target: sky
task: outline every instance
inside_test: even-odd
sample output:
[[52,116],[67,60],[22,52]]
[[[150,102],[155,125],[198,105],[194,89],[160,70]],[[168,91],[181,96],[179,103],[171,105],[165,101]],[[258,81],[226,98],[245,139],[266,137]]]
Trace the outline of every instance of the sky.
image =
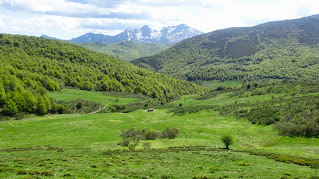
[[68,40],[90,32],[108,35],[115,35],[127,29],[138,29],[145,25],[159,30],[163,27],[181,24],[185,24],[204,32],[209,32],[220,29],[232,27],[252,26],[271,21],[300,18],[301,17],[319,14],[319,0],[0,0],[0,33],[30,35],[37,36],[46,35],[62,39]]

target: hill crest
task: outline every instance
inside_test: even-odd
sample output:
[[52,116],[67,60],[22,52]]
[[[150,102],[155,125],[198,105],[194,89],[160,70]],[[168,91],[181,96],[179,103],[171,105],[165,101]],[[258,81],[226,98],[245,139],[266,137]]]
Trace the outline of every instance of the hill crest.
[[229,80],[256,80],[265,78],[299,80],[317,79],[319,76],[318,65],[319,25],[319,15],[315,15],[298,19],[270,22],[251,27],[238,27],[219,30],[197,36],[180,42],[166,50],[154,56],[141,58],[131,62],[140,66],[150,66],[157,71],[178,78],[192,81],[201,80],[218,80],[222,81]]

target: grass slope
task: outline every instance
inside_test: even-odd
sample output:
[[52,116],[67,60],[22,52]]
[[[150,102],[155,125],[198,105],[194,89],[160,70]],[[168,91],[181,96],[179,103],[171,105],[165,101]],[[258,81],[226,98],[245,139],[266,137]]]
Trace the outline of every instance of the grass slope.
[[125,98],[121,97],[109,96],[102,92],[92,92],[83,90],[71,89],[64,88],[64,89],[54,92],[49,92],[49,97],[55,100],[70,101],[78,99],[86,100],[99,103],[103,105],[116,104],[127,104],[140,101],[140,99],[136,98]]
[[160,44],[145,44],[137,43],[130,41],[122,41],[124,42],[114,43],[104,43],[100,42],[84,43],[76,44],[91,50],[105,54],[111,55],[129,62],[135,59],[137,59],[143,57],[154,55],[168,48],[169,46],[170,45]]

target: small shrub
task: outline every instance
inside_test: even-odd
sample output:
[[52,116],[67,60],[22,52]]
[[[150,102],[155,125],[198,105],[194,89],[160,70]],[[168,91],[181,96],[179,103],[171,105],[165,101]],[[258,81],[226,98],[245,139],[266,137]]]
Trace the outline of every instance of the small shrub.
[[161,138],[166,138],[173,139],[177,137],[178,135],[178,129],[174,128],[166,128],[161,134]]
[[145,142],[143,143],[143,147],[145,150],[149,150],[151,147],[151,143],[149,142]]
[[137,145],[133,144],[135,143],[130,143],[128,146],[129,150],[133,151],[133,149],[134,151]]
[[16,120],[20,120],[26,116],[26,113],[22,112],[20,112],[16,114],[15,113],[14,117]]
[[133,145],[138,145],[138,144],[142,137],[141,135],[136,135],[138,136],[134,136],[130,139],[133,139],[131,141],[135,144]]
[[130,146],[129,145],[131,141],[130,139],[123,139],[123,141],[119,144],[124,147]]
[[76,104],[76,108],[79,109],[81,109],[83,105],[83,103],[84,102],[80,101]]
[[145,139],[148,140],[155,140],[157,137],[157,132],[153,131],[148,131],[145,135]]

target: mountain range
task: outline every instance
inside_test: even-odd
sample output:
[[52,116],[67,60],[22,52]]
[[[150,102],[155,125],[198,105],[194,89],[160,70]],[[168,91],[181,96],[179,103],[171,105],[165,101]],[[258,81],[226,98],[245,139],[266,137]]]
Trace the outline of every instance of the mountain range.
[[185,39],[193,37],[197,35],[203,34],[203,32],[188,26],[184,24],[182,24],[175,26],[171,26],[165,27],[159,30],[152,29],[146,25],[139,29],[128,29],[114,36],[100,34],[88,33],[78,37],[70,40],[72,42],[79,43],[96,42],[115,43],[123,41],[131,41],[141,43],[152,43],[173,44],[179,42]]
[[287,79],[292,81],[309,80],[314,80],[319,79],[319,15],[315,15],[298,19],[270,22],[251,27],[240,27],[218,30],[181,41],[164,51],[156,55],[149,57],[145,57],[132,61],[133,64],[167,74],[177,78],[191,81],[202,80],[216,80],[225,81],[229,80],[246,81],[250,81],[264,79]]

